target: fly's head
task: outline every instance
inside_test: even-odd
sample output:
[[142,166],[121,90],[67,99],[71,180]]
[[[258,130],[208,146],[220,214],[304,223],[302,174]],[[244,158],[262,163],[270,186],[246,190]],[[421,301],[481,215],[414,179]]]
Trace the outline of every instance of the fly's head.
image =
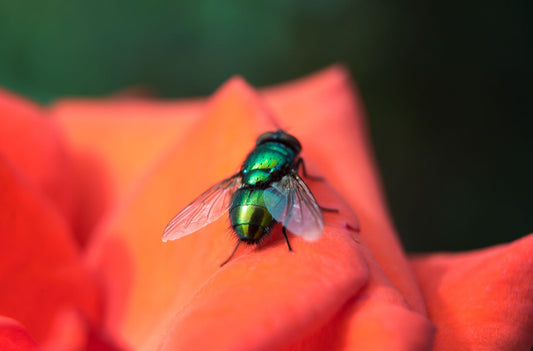
[[256,141],[256,145],[258,146],[267,142],[276,142],[284,144],[295,152],[295,154],[299,154],[302,148],[300,143],[297,138],[291,135],[280,129],[274,132],[267,132],[260,135]]

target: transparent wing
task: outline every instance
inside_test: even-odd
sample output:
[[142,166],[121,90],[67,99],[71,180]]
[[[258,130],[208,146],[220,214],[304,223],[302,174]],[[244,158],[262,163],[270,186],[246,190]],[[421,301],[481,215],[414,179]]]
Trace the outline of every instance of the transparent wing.
[[324,228],[324,222],[322,212],[313,195],[305,183],[294,170],[290,174],[284,177],[278,182],[273,183],[270,188],[265,189],[263,196],[267,209],[277,221],[294,234],[302,237],[307,240],[311,241],[316,239],[321,236]]
[[226,213],[229,207],[232,195],[241,184],[241,178],[238,173],[216,184],[202,194],[174,217],[168,224],[163,232],[162,241],[175,240],[192,233],[221,217],[222,214]]

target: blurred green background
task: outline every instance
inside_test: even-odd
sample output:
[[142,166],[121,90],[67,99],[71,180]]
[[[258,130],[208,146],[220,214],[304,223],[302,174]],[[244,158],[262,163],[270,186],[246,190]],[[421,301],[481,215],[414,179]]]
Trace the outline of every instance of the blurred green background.
[[100,96],[141,83],[166,98],[209,94],[231,75],[239,73],[256,86],[271,84],[302,76],[336,62],[344,62],[349,66],[367,107],[372,136],[393,216],[407,248],[412,251],[469,249],[514,239],[533,231],[532,50],[531,5],[524,1],[489,3],[466,2],[309,0],[274,1],[140,1],[21,0],[0,2],[0,85],[45,103],[66,95]]

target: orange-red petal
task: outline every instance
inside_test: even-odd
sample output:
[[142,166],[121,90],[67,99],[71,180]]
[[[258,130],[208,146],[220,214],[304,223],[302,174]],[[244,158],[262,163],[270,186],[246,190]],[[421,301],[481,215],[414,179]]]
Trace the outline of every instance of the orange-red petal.
[[73,190],[74,183],[70,158],[63,142],[60,130],[53,122],[46,118],[46,112],[39,106],[0,88],[0,154],[16,166],[44,197],[67,221],[70,225],[74,225],[77,208],[77,200]]
[[408,351],[427,350],[431,349],[434,332],[434,326],[426,317],[409,309],[406,302],[382,271],[368,248],[362,246],[362,252],[366,260],[369,272],[369,279],[367,285],[346,303],[338,314],[319,331],[295,344],[286,350],[322,350],[326,349],[337,350],[404,350]]
[[146,99],[137,99],[126,99],[90,100],[75,99],[61,100],[50,107],[49,112],[54,120],[63,128],[70,146],[71,152],[80,157],[98,162],[108,181],[109,196],[114,199],[121,197],[126,193],[154,162],[163,157],[169,146],[182,137],[196,121],[203,108],[203,101],[157,102]]
[[16,321],[10,318],[0,316],[0,350],[7,351],[38,351],[39,349],[37,344],[22,325]]
[[19,97],[0,88],[0,154],[13,164],[17,169],[42,197],[45,202],[62,216],[70,228],[76,240],[80,246],[84,246],[98,218],[103,212],[105,201],[102,188],[103,182],[96,166],[84,160],[73,158],[65,141],[62,129],[50,116],[47,110],[29,101]]
[[530,350],[533,344],[533,234],[512,243],[466,253],[422,255],[411,260],[427,303],[429,316],[437,327],[434,350],[457,350],[461,349],[492,350]]
[[0,183],[3,187],[2,200],[5,204],[0,212],[0,284],[0,314],[15,318],[23,323],[31,334],[39,342],[45,340],[56,315],[66,308],[74,308],[79,310],[89,319],[97,321],[101,312],[98,291],[94,280],[79,258],[78,248],[66,222],[13,164],[0,155]]
[[75,228],[81,229],[77,220],[78,210],[84,208],[83,200],[78,197],[73,170],[73,162],[65,148],[61,134],[54,122],[50,121],[43,110],[31,103],[4,91],[0,91],[0,181],[2,188],[2,196],[0,216],[0,268],[0,314],[14,318],[24,324],[31,336],[40,343],[55,344],[50,338],[51,329],[58,315],[66,309],[73,309],[92,322],[96,322],[100,319],[101,307],[96,282],[82,262],[79,242],[74,235]]

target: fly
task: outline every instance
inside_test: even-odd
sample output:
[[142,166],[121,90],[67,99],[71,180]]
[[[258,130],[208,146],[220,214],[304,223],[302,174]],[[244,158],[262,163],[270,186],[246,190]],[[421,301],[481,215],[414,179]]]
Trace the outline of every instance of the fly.
[[307,176],[304,161],[299,155],[302,148],[298,139],[282,130],[272,132],[266,132],[258,137],[255,148],[249,153],[239,172],[221,181],[207,190],[175,216],[168,224],[164,231],[162,238],[164,242],[177,239],[192,233],[221,217],[224,213],[228,212],[232,228],[239,240],[231,255],[221,266],[228,262],[233,256],[241,243],[256,244],[267,234],[269,234],[276,223],[280,223],[285,240],[290,251],[292,250],[287,234],[287,230],[310,241],[321,237],[324,227],[322,210],[337,212],[337,210],[321,208],[307,186],[298,173],[300,166],[305,177],[316,180],[322,178]]

